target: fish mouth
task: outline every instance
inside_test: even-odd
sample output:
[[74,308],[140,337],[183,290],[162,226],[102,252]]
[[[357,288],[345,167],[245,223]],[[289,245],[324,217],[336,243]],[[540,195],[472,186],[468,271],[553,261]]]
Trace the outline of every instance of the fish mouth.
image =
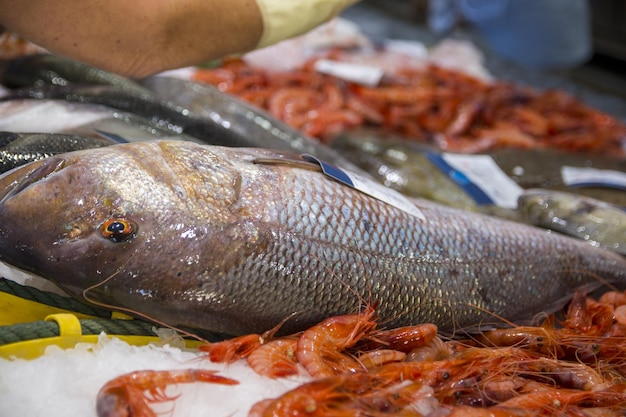
[[60,170],[65,166],[65,160],[58,157],[51,157],[33,162],[10,171],[0,177],[0,205],[10,198],[18,194],[31,185],[47,177],[51,174]]

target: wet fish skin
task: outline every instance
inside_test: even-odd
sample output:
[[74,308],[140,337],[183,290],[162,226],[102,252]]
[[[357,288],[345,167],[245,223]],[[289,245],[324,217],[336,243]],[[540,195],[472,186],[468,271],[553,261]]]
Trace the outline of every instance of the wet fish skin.
[[102,132],[120,137],[129,142],[153,139],[176,139],[201,142],[200,140],[180,133],[168,127],[160,127],[143,117],[130,113],[113,109],[102,105],[82,103],[72,103],[60,100],[34,99],[8,99],[0,102],[0,131],[61,133],[102,139]]
[[311,154],[330,163],[354,170],[361,170],[345,158],[327,146],[302,134],[263,110],[229,94],[223,93],[213,86],[176,78],[163,76],[153,76],[139,81],[141,85],[145,87],[161,99],[169,101],[188,109],[201,116],[212,119],[218,118],[220,122],[228,124],[232,130],[242,137],[247,138],[246,143],[241,143],[241,146],[256,147]]
[[[85,288],[98,285],[87,293],[91,299],[128,308],[170,324],[233,334],[265,331],[296,311],[297,315],[285,324],[284,332],[304,329],[327,316],[354,312],[364,303],[373,303],[387,327],[431,321],[446,331],[508,320],[529,321],[537,312],[558,309],[579,286],[598,286],[597,276],[626,288],[626,259],[612,252],[592,247],[583,242],[529,226],[444,207],[427,202],[419,206],[425,219],[418,218],[326,177],[313,165],[303,164],[298,156],[260,149],[222,148],[175,141],[157,141],[119,145],[67,154],[30,164],[0,176],[0,252],[4,262],[29,270],[52,281],[80,299]],[[109,220],[135,225],[113,241],[100,228]]]
[[120,143],[111,139],[105,138],[87,137],[75,135],[59,134],[33,133],[22,133],[6,132],[0,131],[0,172],[5,172],[18,166],[59,154],[80,150],[113,145]]
[[163,100],[158,100],[153,95],[141,96],[130,94],[115,87],[104,85],[91,85],[72,84],[68,85],[47,85],[30,87],[14,90],[8,96],[0,98],[0,101],[12,100],[21,98],[42,99],[58,99],[70,102],[90,104],[98,104],[138,115],[147,119],[155,126],[162,129],[168,129],[189,135],[211,144],[231,146],[240,146],[244,139],[230,130],[229,128],[196,115],[185,108]]
[[537,189],[529,189],[519,197],[519,207],[525,221],[531,224],[560,232],[583,240],[593,245],[614,251],[626,256],[626,212],[621,208],[602,201],[571,193]]
[[131,94],[142,96],[150,95],[150,92],[131,79],[73,60],[53,54],[31,54],[7,60],[0,60],[0,84],[10,88],[19,88],[46,84],[59,85],[67,85],[71,83],[103,85],[108,85]]

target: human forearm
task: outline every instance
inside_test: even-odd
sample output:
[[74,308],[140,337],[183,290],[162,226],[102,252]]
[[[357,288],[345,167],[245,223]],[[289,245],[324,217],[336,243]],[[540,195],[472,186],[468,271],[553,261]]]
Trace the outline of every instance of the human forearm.
[[165,70],[196,64],[230,54],[245,52],[261,46],[265,46],[302,33],[327,20],[358,0],[121,0],[0,0],[0,24],[30,40],[56,53],[111,71],[135,77],[141,77]]
[[0,0],[0,21],[9,29],[52,51],[105,69],[132,76],[140,77],[164,70],[198,63],[229,54],[253,49],[258,43],[263,31],[261,14],[254,0],[133,0],[82,0],[78,1],[62,0],[49,1],[41,0]]

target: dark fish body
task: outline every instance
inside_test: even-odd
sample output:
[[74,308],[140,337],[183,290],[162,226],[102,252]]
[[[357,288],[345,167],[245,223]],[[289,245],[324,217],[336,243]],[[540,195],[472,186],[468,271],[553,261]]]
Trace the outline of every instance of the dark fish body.
[[161,76],[151,77],[141,81],[142,85],[135,81],[85,64],[50,54],[41,54],[0,61],[0,83],[10,88],[18,88],[8,98],[58,99],[76,103],[87,103],[103,105],[146,118],[156,128],[173,130],[196,138],[206,143],[218,145],[244,147],[260,147],[311,154],[332,163],[359,170],[345,159],[324,145],[303,135],[265,112],[233,96],[223,93],[212,87],[190,81]]
[[283,326],[284,331],[301,330],[327,316],[355,312],[365,303],[372,303],[387,327],[432,321],[445,331],[500,324],[502,319],[524,322],[543,311],[555,311],[580,287],[596,288],[603,279],[626,289],[626,259],[612,252],[590,247],[587,243],[529,226],[448,208],[428,202],[418,205],[422,216],[413,215],[324,176],[315,164],[304,162],[299,156],[266,150],[213,147],[178,141],[155,141],[112,146],[62,155],[21,167],[0,178],[0,252],[3,261],[45,277],[79,298],[88,287],[86,298],[129,309],[170,324],[234,334],[265,331],[294,313],[298,313]]
[[151,91],[158,97],[184,107],[201,116],[228,125],[230,129],[242,138],[247,138],[238,146],[265,148],[302,153],[311,154],[330,163],[352,169],[358,169],[345,158],[325,145],[314,139],[308,137],[272,116],[267,112],[236,97],[221,92],[213,86],[176,78],[161,76],[154,76],[140,81],[142,85]]
[[111,139],[62,134],[24,133],[4,132],[0,131],[0,172],[5,172],[16,167],[52,156],[73,151],[109,146],[119,143]]
[[[339,135],[332,143],[332,148],[383,183],[407,195],[426,198],[454,207],[507,217],[516,216],[514,212],[503,210],[494,211],[494,207],[479,204],[443,171],[430,161],[429,154],[442,154],[440,151],[431,146],[373,130],[362,129]],[[541,188],[573,192],[619,205],[626,206],[626,190],[589,185],[582,187],[571,188],[563,181],[562,168],[565,166],[626,172],[626,160],[585,154],[570,153],[547,149],[498,149],[487,154],[506,175],[522,188]]]
[[52,54],[34,54],[21,56],[13,59],[0,61],[0,84],[10,88],[17,88],[48,84],[57,85],[67,85],[71,83],[102,85],[108,85],[131,94],[142,96],[150,93],[131,79],[82,63]]
[[538,189],[530,189],[519,197],[520,210],[525,221],[531,224],[560,232],[586,241],[593,245],[607,249],[626,255],[626,212],[623,208],[598,200],[570,193]]
[[[91,148],[91,143],[110,143],[164,139],[175,139],[200,142],[200,140],[180,133],[167,127],[159,127],[143,117],[134,114],[113,109],[102,105],[78,103],[71,103],[60,100],[15,99],[0,102],[0,131],[33,134],[32,132],[47,132],[41,136],[26,141],[18,140],[9,148],[3,148],[1,173],[11,168],[16,164],[42,158],[46,156],[75,150]],[[56,134],[56,138],[69,137],[83,137],[86,139],[62,139],[67,140],[61,148],[59,141],[46,138],[48,134]]]
[[10,95],[1,100],[8,100],[20,98],[64,100],[68,102],[88,104],[97,104],[135,114],[147,119],[155,126],[162,129],[169,129],[192,136],[204,142],[213,144],[235,146],[241,143],[241,137],[231,132],[228,128],[209,120],[204,119],[192,113],[187,109],[169,102],[156,99],[150,95],[139,96],[125,92],[114,87],[103,85],[89,85],[71,84],[65,86],[47,85],[23,88],[12,91]]

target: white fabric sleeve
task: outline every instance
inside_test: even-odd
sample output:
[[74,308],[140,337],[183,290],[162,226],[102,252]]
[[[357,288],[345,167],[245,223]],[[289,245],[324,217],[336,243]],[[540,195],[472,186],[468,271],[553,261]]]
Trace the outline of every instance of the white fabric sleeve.
[[264,26],[263,34],[256,48],[261,48],[304,33],[329,20],[341,12],[342,10],[355,3],[360,0],[257,0],[258,6],[261,12]]

